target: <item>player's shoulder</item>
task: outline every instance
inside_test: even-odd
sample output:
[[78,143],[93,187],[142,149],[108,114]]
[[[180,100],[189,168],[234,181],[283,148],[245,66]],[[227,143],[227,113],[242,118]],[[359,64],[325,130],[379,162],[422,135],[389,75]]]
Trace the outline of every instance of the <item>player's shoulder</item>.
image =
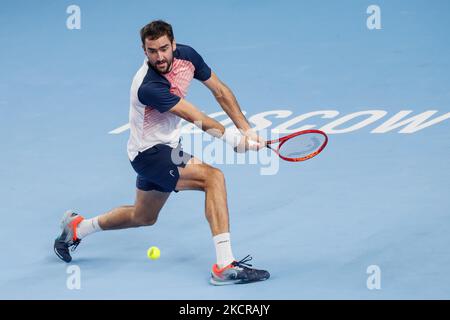
[[194,78],[201,81],[205,81],[210,78],[211,74],[211,70],[209,66],[205,62],[202,56],[194,49],[190,46],[183,44],[177,44],[177,47],[174,53],[174,58],[182,60],[188,60],[194,67]]
[[179,59],[192,61],[197,59],[201,56],[200,55],[193,47],[185,44],[181,44],[177,43],[176,45],[176,49],[174,53],[174,57]]

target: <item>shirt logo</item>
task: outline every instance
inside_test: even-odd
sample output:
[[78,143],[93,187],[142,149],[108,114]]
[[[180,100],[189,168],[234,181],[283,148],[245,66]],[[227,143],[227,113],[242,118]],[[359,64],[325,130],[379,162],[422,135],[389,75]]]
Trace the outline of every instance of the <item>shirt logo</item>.
[[169,173],[172,177],[175,177],[173,170],[170,170]]

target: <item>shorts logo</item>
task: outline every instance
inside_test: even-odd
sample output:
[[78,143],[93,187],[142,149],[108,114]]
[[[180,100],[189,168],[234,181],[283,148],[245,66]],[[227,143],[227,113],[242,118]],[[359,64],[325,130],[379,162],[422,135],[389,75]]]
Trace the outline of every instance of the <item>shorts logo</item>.
[[173,170],[170,170],[169,173],[172,177],[175,177]]

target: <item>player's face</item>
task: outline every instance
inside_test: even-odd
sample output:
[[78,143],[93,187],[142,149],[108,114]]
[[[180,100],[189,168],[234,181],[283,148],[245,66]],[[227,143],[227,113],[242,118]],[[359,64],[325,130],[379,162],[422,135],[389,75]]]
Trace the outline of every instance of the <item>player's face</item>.
[[167,73],[171,70],[172,66],[173,58],[173,52],[176,48],[175,39],[172,44],[167,36],[164,36],[154,40],[145,39],[144,50],[150,64],[154,69],[163,74]]

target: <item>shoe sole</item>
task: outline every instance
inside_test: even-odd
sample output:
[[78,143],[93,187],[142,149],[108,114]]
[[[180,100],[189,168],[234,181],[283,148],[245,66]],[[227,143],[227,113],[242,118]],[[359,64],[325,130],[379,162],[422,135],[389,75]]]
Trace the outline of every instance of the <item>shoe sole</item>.
[[73,260],[71,258],[67,260],[63,258],[63,255],[62,257],[54,246],[54,251],[58,258],[59,258],[63,261],[67,263],[69,263]]
[[250,281],[240,280],[219,280],[212,278],[210,278],[210,284],[217,286],[231,285],[234,284],[247,284],[257,282],[265,281],[269,279],[269,277],[263,279]]
[[216,280],[212,278],[210,278],[210,284],[211,284],[215,286],[222,286],[235,284],[239,284],[246,283],[241,281],[243,280]]

